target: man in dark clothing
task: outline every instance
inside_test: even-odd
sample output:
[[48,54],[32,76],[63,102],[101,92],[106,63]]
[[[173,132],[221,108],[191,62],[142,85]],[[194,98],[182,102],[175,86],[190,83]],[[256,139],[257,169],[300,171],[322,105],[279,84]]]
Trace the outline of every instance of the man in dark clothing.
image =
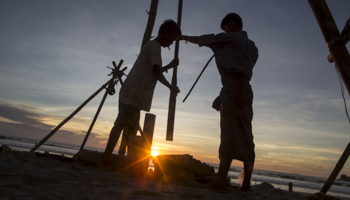
[[233,159],[241,160],[244,164],[244,179],[240,190],[247,191],[251,191],[250,181],[254,165],[255,156],[252,129],[251,125],[253,114],[252,105],[253,97],[253,93],[249,82],[252,76],[252,70],[258,58],[258,50],[254,42],[249,39],[246,32],[241,30],[243,26],[241,17],[235,13],[230,13],[222,20],[221,29],[225,32],[216,35],[212,34],[199,36],[182,36],[181,39],[192,43],[211,48],[214,53],[217,67],[221,76],[222,88],[220,95],[213,103],[213,107],[220,111],[221,120],[220,124],[221,130],[221,141],[219,149],[219,154],[220,164],[218,173],[216,178],[210,187],[215,190],[219,191],[225,189],[227,185],[227,175]]

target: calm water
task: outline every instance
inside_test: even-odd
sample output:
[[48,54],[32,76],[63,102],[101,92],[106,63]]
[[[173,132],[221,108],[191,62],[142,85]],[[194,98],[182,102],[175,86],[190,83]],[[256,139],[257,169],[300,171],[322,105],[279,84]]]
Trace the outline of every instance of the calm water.
[[[276,172],[254,169],[252,180],[252,185],[257,184],[264,182],[272,184],[275,188],[279,188],[287,191],[289,187],[288,184],[291,183],[293,184],[293,191],[298,192],[311,193],[315,193],[320,191],[323,186],[326,179],[322,178],[301,175],[295,174],[291,174]],[[76,145],[67,144],[48,141],[40,147],[37,151],[44,152],[46,151],[51,153],[62,154],[68,157],[71,157],[78,152],[80,146]],[[28,151],[33,148],[36,142],[40,142],[35,140],[26,138],[21,138],[17,138],[5,139],[0,139],[0,146],[4,144],[8,146],[14,150],[23,151]],[[328,194],[337,197],[343,197],[350,198],[350,182],[336,180],[332,186],[327,193]],[[231,167],[229,174],[231,178],[231,182],[240,183],[238,178],[242,168],[238,167]],[[84,149],[103,152],[104,149],[92,147],[85,146]],[[217,172],[218,169],[218,165],[214,164],[206,163],[214,167]]]

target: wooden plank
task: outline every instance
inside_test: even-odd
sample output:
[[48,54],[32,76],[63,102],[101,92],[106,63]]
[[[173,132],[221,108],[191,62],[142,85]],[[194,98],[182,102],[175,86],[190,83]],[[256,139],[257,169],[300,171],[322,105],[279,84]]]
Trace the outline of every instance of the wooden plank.
[[[175,120],[176,100],[177,93],[173,92],[171,92],[169,102],[168,116],[167,127],[166,140],[169,141],[173,141],[174,126]],[[179,0],[178,14],[177,23],[178,27],[181,28],[182,5],[183,1],[184,0]],[[175,86],[177,86],[177,66],[173,68],[172,85]],[[175,52],[174,59],[178,60],[179,48],[179,40],[176,40],[175,48]]]

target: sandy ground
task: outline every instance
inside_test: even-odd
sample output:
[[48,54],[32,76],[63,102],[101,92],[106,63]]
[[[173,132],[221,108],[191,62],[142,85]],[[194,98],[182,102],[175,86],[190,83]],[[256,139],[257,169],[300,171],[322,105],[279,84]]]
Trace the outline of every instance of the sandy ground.
[[253,187],[253,192],[241,192],[232,187],[229,192],[225,194],[212,191],[206,188],[206,185],[192,180],[179,181],[174,183],[166,183],[159,181],[144,180],[133,177],[124,173],[106,172],[91,166],[87,166],[67,158],[59,159],[52,156],[39,156],[33,153],[10,151],[10,152],[0,152],[0,199],[43,199],[47,200],[54,199],[75,199],[79,200],[86,199],[130,199],[134,200],[153,199],[165,200],[170,199],[206,199],[210,200],[221,199],[250,200],[274,199],[278,200],[297,199],[306,199],[308,195],[276,189],[271,185],[264,183]]

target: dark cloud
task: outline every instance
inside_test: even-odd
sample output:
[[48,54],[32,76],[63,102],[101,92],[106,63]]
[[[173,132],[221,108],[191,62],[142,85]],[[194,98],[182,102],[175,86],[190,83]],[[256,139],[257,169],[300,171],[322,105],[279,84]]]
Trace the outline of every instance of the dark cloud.
[[[36,112],[28,111],[29,107],[17,107],[8,104],[4,104],[0,106],[0,117],[2,117],[13,121],[15,122],[0,122],[0,134],[10,136],[18,136],[27,138],[31,138],[41,140],[51,132],[54,127],[50,125],[40,122],[38,119],[45,116]],[[64,130],[59,130],[49,139],[58,142],[69,143],[74,144],[81,145],[84,139],[86,132],[82,133],[78,133],[70,131]],[[91,146],[100,147],[105,148],[99,144],[103,144],[106,139],[95,133],[91,133],[88,140],[86,145]]]
[[[48,130],[54,127],[51,126],[43,123],[35,119],[42,117],[40,114],[28,111],[24,108],[17,108],[10,105],[0,105],[0,116],[13,121],[21,123],[27,126],[40,128],[41,129]],[[18,127],[21,124],[17,124]],[[28,106],[27,109],[29,108]]]

